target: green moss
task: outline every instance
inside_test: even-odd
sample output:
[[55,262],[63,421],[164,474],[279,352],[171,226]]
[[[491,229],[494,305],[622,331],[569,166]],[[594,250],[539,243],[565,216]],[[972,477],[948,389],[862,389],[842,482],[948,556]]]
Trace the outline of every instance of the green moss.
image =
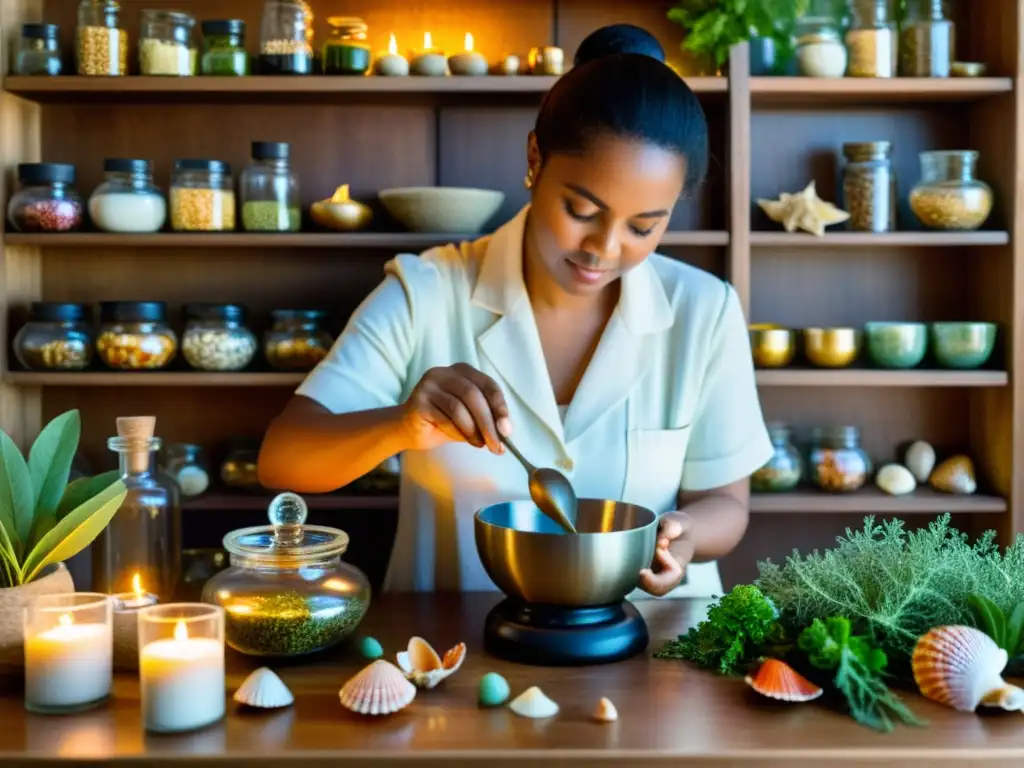
[[227,644],[243,654],[258,656],[296,656],[320,651],[336,644],[350,635],[358,625],[365,613],[368,603],[352,597],[338,598],[325,596],[305,597],[295,592],[289,592],[276,596],[263,598],[257,597],[226,606],[225,627]]

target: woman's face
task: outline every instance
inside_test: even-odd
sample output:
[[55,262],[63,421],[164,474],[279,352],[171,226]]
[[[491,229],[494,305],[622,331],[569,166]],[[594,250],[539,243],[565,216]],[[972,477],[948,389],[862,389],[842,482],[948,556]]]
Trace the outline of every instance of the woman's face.
[[593,139],[587,152],[579,155],[551,155],[542,166],[535,140],[531,133],[527,158],[534,177],[528,233],[536,254],[552,278],[567,292],[578,295],[595,294],[644,260],[655,248],[667,227],[674,205],[682,194],[685,176],[685,159],[676,153],[634,140],[609,137]]

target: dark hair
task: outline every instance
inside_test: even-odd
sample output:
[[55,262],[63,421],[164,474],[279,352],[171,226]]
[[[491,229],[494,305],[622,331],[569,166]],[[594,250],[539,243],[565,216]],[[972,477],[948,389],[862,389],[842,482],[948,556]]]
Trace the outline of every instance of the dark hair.
[[685,156],[687,161],[685,189],[690,190],[702,182],[708,166],[708,130],[704,112],[696,96],[679,75],[666,65],[664,49],[650,33],[634,25],[618,24],[597,29],[580,44],[575,57],[575,66],[560,78],[544,97],[537,118],[534,131],[542,159],[557,153],[580,153],[596,137],[604,135],[638,139]]

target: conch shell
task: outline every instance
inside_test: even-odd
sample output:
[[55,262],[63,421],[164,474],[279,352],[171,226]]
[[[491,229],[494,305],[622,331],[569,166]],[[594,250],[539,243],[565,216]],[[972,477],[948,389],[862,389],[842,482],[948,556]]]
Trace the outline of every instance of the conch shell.
[[294,696],[280,678],[270,668],[262,667],[249,674],[235,693],[233,699],[237,702],[251,707],[264,708],[277,708],[289,706],[294,702]]
[[314,221],[322,226],[341,231],[355,231],[365,228],[371,222],[373,215],[372,209],[360,202],[351,199],[349,193],[349,185],[345,184],[337,188],[331,198],[314,202],[310,208],[310,214]]
[[781,701],[790,702],[808,702],[822,695],[823,689],[802,676],[780,659],[767,659],[761,665],[755,675],[745,676],[745,682],[761,695]]
[[460,643],[447,651],[442,658],[427,641],[419,637],[411,637],[406,651],[397,653],[398,665],[408,679],[421,688],[431,689],[459,669],[465,658],[467,650],[465,643]]
[[348,709],[359,714],[382,715],[394,713],[408,706],[416,696],[416,687],[405,678],[400,670],[388,661],[379,659],[366,667],[346,682],[339,692],[339,698],[342,705]]
[[922,694],[928,698],[963,712],[972,712],[980,705],[1015,710],[1024,709],[1024,690],[1005,682],[1001,675],[1008,661],[1008,654],[985,633],[972,627],[957,625],[948,625],[933,629],[918,640],[911,659],[914,678]]
[[516,714],[523,717],[537,719],[551,717],[559,713],[559,706],[544,694],[539,687],[534,686],[529,688],[509,703],[509,708]]
[[968,456],[961,454],[948,458],[937,466],[932,473],[929,482],[935,489],[948,493],[964,495],[973,494],[977,489],[977,483],[973,463]]
[[795,193],[782,193],[778,200],[758,199],[757,203],[772,221],[783,224],[786,231],[790,233],[795,232],[798,228],[820,237],[824,235],[826,227],[844,222],[849,219],[850,215],[832,204],[820,199],[816,192],[816,183],[812,180],[802,191]]

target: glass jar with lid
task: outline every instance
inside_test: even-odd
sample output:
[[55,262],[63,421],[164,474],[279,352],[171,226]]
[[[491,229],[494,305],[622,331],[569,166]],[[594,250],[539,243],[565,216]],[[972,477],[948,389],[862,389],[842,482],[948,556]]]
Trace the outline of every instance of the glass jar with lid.
[[369,581],[361,570],[341,559],[348,547],[349,537],[343,530],[306,524],[308,509],[303,499],[295,493],[283,493],[273,499],[268,508],[269,526],[245,528],[230,532],[222,542],[230,557],[230,567],[211,578],[203,588],[202,601],[223,607],[225,614],[225,638],[228,645],[242,654],[265,657],[298,657],[331,648],[347,638],[357,629],[369,606],[371,594]]
[[56,76],[62,73],[62,53],[59,42],[59,26],[55,24],[39,23],[23,24],[13,67],[13,74],[33,76],[38,75]]
[[333,343],[333,337],[324,327],[325,313],[319,310],[291,309],[277,309],[272,312],[272,326],[265,336],[264,343],[265,356],[270,366],[279,371],[310,371],[327,355]]
[[324,73],[328,75],[363,75],[369,70],[372,57],[367,38],[367,24],[363,19],[355,17],[328,17],[328,24],[332,27],[330,37],[324,44],[322,54],[322,64]]
[[249,57],[245,47],[245,22],[240,19],[202,21],[201,27],[203,36],[203,51],[201,63],[201,71],[203,75],[231,76],[245,76],[249,74]]
[[892,163],[892,143],[888,141],[844,143],[842,148],[845,164],[842,172],[843,188],[843,207],[850,214],[846,224],[849,229],[879,233],[892,231],[896,226],[896,209],[897,195],[896,178]]
[[847,75],[853,77],[876,78],[891,78],[896,76],[898,65],[898,30],[895,21],[890,17],[889,8],[890,0],[853,0],[851,24],[844,37],[848,53]]
[[208,489],[210,481],[202,447],[196,444],[184,443],[173,443],[165,446],[162,461],[163,471],[175,481],[184,497],[197,497]]
[[899,75],[906,77],[949,77],[954,59],[955,37],[955,24],[946,14],[943,0],[907,0],[905,12],[901,27],[899,46]]
[[76,38],[77,74],[87,76],[123,76],[128,74],[128,33],[120,24],[120,3],[115,0],[80,0],[78,8]]
[[139,56],[140,73],[144,75],[163,76],[190,76],[196,74],[197,52],[193,38],[195,19],[190,14],[178,11],[152,10],[141,10]]
[[89,214],[94,225],[101,231],[119,233],[151,233],[161,230],[167,219],[167,203],[163,193],[154,185],[150,161],[142,159],[111,158],[104,161],[104,181],[93,191],[88,203]]
[[803,460],[799,452],[791,441],[791,430],[786,424],[773,423],[767,425],[774,452],[771,458],[759,469],[751,475],[751,491],[764,493],[792,491],[800,482],[803,475]]
[[803,76],[837,78],[845,75],[848,58],[841,31],[841,21],[836,14],[836,4],[831,0],[811,0],[806,11],[797,21],[795,30],[796,46],[796,58],[799,74]]
[[233,231],[236,226],[236,204],[233,180],[229,164],[218,160],[200,159],[182,159],[175,162],[170,191],[171,227],[176,231]]
[[239,305],[225,304],[189,304],[184,307],[186,325],[182,338],[182,354],[189,365],[196,370],[225,372],[242,370],[250,364],[257,350],[257,341],[255,335],[245,324],[245,308]]
[[34,371],[69,370],[84,370],[91,364],[93,353],[93,334],[88,318],[88,308],[82,304],[51,302],[35,302],[31,305],[28,320],[16,334],[13,345],[16,359],[24,368]]
[[236,437],[230,441],[227,452],[220,468],[220,478],[224,485],[231,489],[253,491],[261,488],[258,478],[257,468],[260,445],[260,440],[244,437]]
[[243,228],[248,231],[283,232],[296,232],[301,228],[301,211],[297,178],[290,166],[290,145],[282,142],[257,141],[252,143],[251,153],[253,162],[245,168],[240,178],[241,214]]
[[867,480],[872,470],[872,463],[868,455],[860,446],[860,432],[856,426],[834,426],[822,428],[820,440],[809,452],[810,478],[819,489],[830,492],[852,492],[861,488]]
[[108,367],[119,370],[153,370],[166,368],[177,354],[178,337],[167,322],[166,304],[162,302],[107,301],[100,303],[100,324],[96,345],[97,354]]
[[312,16],[308,5],[300,0],[265,0],[261,28],[260,59],[260,73],[267,75],[307,75],[313,73]]
[[993,206],[993,191],[989,185],[974,176],[979,153],[972,150],[954,150],[950,151],[929,151],[920,153],[921,179],[910,192],[909,200],[911,209],[918,220],[928,228],[942,230],[977,230],[987,221]]
[[74,165],[61,163],[22,163],[17,166],[18,190],[10,199],[7,211],[10,222],[17,231],[30,233],[75,231],[80,228],[84,218],[84,203],[74,186],[76,178],[76,169]]

